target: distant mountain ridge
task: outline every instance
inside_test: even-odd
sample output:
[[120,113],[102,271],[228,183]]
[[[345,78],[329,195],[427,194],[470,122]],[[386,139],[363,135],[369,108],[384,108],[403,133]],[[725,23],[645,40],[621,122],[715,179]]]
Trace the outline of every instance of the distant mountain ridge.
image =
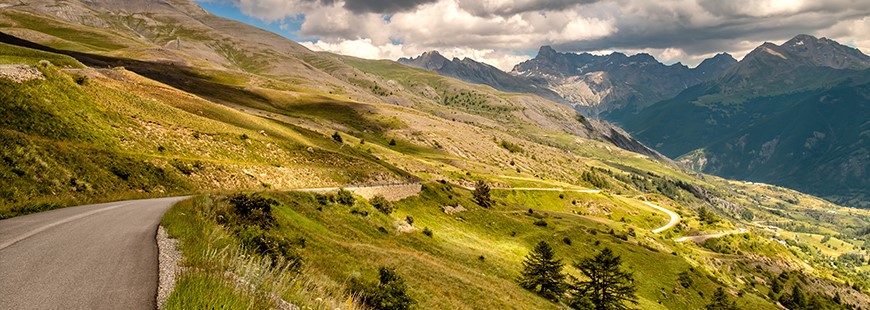
[[620,53],[601,56],[589,54],[561,53],[548,46],[542,46],[535,58],[516,65],[510,73],[469,58],[449,60],[436,51],[426,52],[417,57],[397,59],[399,63],[418,68],[430,70],[471,83],[484,84],[503,91],[532,93],[553,100],[571,105],[584,114],[619,121],[620,116],[607,117],[611,114],[632,113],[654,102],[672,97],[686,88],[718,76],[737,62],[730,54],[722,53],[704,61],[694,69],[681,64],[666,65],[658,61],[652,56],[644,53],[630,56]]
[[509,74],[491,65],[468,58],[461,59],[457,58],[449,60],[437,51],[425,52],[418,57],[408,58],[400,58],[396,62],[413,67],[434,71],[446,76],[456,78],[471,83],[488,85],[496,89],[509,92],[518,92],[535,94],[555,101],[564,102],[558,94],[547,88],[539,85],[543,81],[539,81]]
[[842,45],[832,40],[800,35],[780,45],[764,43],[728,69],[720,77],[687,89],[673,98],[659,102],[626,119],[622,125],[640,140],[666,155],[698,170],[727,177],[781,185],[822,196],[842,204],[865,208],[870,207],[867,190],[870,186],[870,96],[870,57],[853,48]]
[[540,79],[546,81],[546,85],[587,115],[604,117],[610,120],[621,121],[619,115],[626,113],[630,114],[655,102],[672,97],[683,90],[718,76],[737,61],[726,52],[706,60],[696,68],[690,68],[680,63],[666,65],[656,60],[653,56],[643,53],[630,56],[618,52],[600,56],[587,53],[559,53],[549,46],[542,46],[536,57],[515,66],[511,73],[518,76]]

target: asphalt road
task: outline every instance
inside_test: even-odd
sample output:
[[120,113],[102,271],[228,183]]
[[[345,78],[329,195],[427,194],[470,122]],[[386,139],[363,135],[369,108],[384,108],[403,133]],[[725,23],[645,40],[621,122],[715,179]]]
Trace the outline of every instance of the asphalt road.
[[652,230],[653,233],[659,233],[663,231],[671,228],[679,223],[680,219],[679,215],[672,211],[657,205],[653,204],[649,202],[644,201],[642,202],[648,206],[663,212],[669,215],[670,219],[668,223],[661,227]]
[[158,280],[158,256],[155,238],[157,226],[166,210],[184,197],[124,201],[66,208],[8,219],[0,221],[0,309],[155,309]]

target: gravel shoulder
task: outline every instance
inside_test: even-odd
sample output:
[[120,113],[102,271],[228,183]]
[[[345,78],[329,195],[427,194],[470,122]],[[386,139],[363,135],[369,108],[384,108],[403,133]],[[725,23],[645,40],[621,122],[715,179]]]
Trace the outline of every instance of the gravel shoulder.
[[178,248],[178,240],[170,238],[165,230],[162,226],[158,226],[156,238],[159,253],[158,258],[159,280],[157,294],[157,309],[163,309],[166,302],[173,291],[176,283],[179,272],[179,266],[182,256]]

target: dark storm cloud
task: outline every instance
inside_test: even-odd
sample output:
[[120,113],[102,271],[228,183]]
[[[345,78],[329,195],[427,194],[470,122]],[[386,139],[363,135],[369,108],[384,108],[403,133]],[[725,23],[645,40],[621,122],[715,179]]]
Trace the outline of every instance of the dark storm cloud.
[[529,12],[552,11],[560,11],[572,8],[584,4],[594,3],[601,0],[525,0],[509,1],[506,3],[485,3],[481,1],[471,0],[461,0],[458,5],[470,13],[479,16],[501,16],[505,17]]
[[[827,35],[819,31],[832,27],[842,20],[852,20],[864,18],[870,14],[870,6],[864,7],[859,6],[849,7],[850,1],[833,2],[828,5],[815,4],[795,12],[753,16],[754,12],[736,3],[709,0],[698,2],[699,6],[693,9],[671,10],[647,6],[632,15],[614,16],[618,30],[609,35],[595,39],[553,43],[554,48],[569,51],[584,51],[659,48],[657,49],[679,48],[689,55],[706,54],[732,50],[741,42],[752,42],[756,44],[760,42],[786,40],[798,34],[814,34],[820,36]],[[698,21],[698,16],[706,16],[706,20]]]
[[420,5],[435,2],[438,0],[346,0],[344,7],[353,12],[358,13],[372,13],[389,14],[414,9]]
[[[354,13],[367,13],[390,14],[414,9],[420,5],[435,2],[438,0],[345,0],[343,7]],[[334,5],[338,1],[334,0],[303,0],[310,3],[316,3],[328,6]]]

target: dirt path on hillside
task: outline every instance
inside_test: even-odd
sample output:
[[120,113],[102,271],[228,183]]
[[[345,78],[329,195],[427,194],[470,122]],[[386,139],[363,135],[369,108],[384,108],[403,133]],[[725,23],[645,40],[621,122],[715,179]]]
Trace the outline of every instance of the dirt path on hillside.
[[378,185],[365,185],[341,187],[306,188],[300,189],[292,189],[292,191],[311,192],[321,193],[332,192],[342,189],[348,190],[367,199],[371,199],[375,196],[380,195],[390,201],[395,201],[416,195],[422,190],[422,183],[415,183],[388,184]]
[[718,238],[730,235],[746,233],[746,232],[750,231],[744,228],[739,228],[739,229],[717,233],[700,235],[692,236],[686,236],[675,239],[676,242],[680,242],[691,241],[698,243],[704,242],[709,239]]

